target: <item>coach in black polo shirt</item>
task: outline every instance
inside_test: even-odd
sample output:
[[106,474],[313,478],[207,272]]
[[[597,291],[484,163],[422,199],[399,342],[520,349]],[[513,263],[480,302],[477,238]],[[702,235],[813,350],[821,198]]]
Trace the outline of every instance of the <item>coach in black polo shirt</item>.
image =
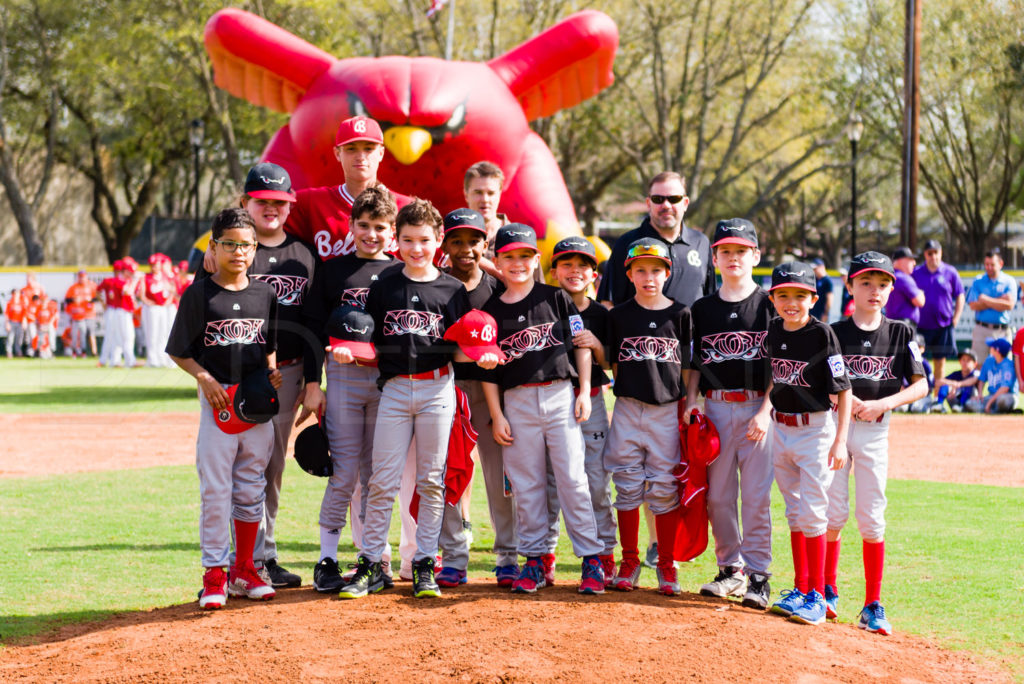
[[623,234],[616,242],[600,285],[598,299],[604,303],[620,304],[634,297],[635,289],[626,276],[625,261],[628,246],[641,238],[659,238],[668,245],[672,260],[670,276],[662,289],[666,296],[689,307],[693,302],[717,289],[709,239],[701,232],[688,228],[682,223],[689,201],[682,176],[674,172],[662,172],[650,180],[648,187],[647,205],[649,214],[638,228]]

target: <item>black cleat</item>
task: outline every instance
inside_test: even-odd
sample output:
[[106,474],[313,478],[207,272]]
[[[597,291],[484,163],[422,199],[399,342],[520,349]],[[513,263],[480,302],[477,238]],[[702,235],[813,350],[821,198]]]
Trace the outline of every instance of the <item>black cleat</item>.
[[345,585],[339,571],[337,561],[332,558],[324,558],[314,566],[314,572],[313,587],[317,592],[327,594],[332,593],[336,593]]
[[350,599],[361,598],[370,593],[377,593],[385,588],[380,562],[372,563],[362,555],[358,559],[358,566],[355,573],[351,579],[339,592],[339,598]]
[[302,581],[300,576],[294,573],[288,571],[277,563],[276,559],[266,560],[264,566],[269,576],[271,585],[275,588],[293,588],[300,587]]
[[417,598],[437,597],[441,596],[441,591],[434,578],[434,571],[435,563],[433,558],[425,558],[413,563],[413,595]]

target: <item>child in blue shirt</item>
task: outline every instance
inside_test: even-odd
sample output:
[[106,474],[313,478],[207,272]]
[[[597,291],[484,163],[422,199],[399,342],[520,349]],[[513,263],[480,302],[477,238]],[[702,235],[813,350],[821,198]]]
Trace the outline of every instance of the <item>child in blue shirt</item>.
[[982,366],[978,383],[980,396],[967,402],[967,410],[975,412],[996,413],[1006,413],[1014,411],[1018,386],[1013,362],[1009,357],[1012,344],[1008,339],[990,337],[986,341],[991,353]]

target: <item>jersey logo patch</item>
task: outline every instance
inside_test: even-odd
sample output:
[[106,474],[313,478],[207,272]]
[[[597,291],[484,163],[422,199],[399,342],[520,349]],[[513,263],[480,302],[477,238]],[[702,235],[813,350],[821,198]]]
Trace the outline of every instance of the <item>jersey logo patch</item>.
[[679,343],[677,339],[657,337],[642,336],[623,339],[619,352],[618,363],[632,361],[636,362],[649,361],[660,363],[680,363]]
[[423,337],[438,338],[442,336],[441,325],[443,318],[441,314],[429,312],[422,312],[411,310],[387,311],[384,321],[383,334],[389,336],[399,336],[409,334]]
[[277,263],[277,261],[276,257],[269,257],[268,259],[268,263]]
[[499,342],[499,347],[511,361],[522,357],[527,353],[557,346],[563,343],[555,337],[553,329],[555,323],[552,322],[526,328],[515,333]]
[[265,342],[261,332],[264,323],[264,319],[225,319],[227,320],[212,321],[208,322],[205,329],[204,346],[228,346],[234,344],[261,344]]
[[241,307],[240,306],[239,304],[235,303],[232,308],[233,310],[238,311],[239,311]]
[[519,315],[521,316],[518,316],[517,322],[525,322],[526,318],[524,315]]
[[419,303],[420,301],[419,297],[417,295],[413,295],[410,301],[414,303]]
[[915,361],[919,363],[923,363],[922,354],[919,345],[913,340],[908,342],[908,347]]
[[807,362],[785,359],[774,358],[772,361],[772,368],[773,382],[780,384],[785,384],[795,386],[806,387],[810,386],[804,378],[804,372],[808,365]]
[[270,274],[259,274],[252,277],[268,284],[274,289],[279,305],[284,306],[301,306],[308,281],[308,277]]
[[687,260],[690,265],[696,267],[701,267],[701,261],[700,254],[695,250],[690,250],[687,255]]
[[896,379],[891,370],[894,357],[886,357],[862,355],[850,355],[842,357],[851,380],[863,380],[877,382]]
[[735,312],[731,312],[729,318],[732,319],[736,319],[738,318],[738,314]]
[[351,288],[343,290],[341,297],[341,304],[349,304],[357,307],[361,309],[365,308],[366,301],[369,290],[369,288]]
[[648,327],[651,329],[656,329],[657,326],[655,322],[651,321],[653,322],[650,322]]
[[742,332],[725,332],[703,337],[701,341],[701,350],[702,364],[719,363],[732,360],[749,361],[764,358],[763,347],[763,341],[767,335],[767,331],[746,331]]
[[862,344],[863,347],[867,348],[871,348],[872,345],[871,344],[870,340],[864,340]]
[[832,375],[835,378],[842,377],[846,372],[845,366],[842,355],[833,355],[828,357],[827,362]]

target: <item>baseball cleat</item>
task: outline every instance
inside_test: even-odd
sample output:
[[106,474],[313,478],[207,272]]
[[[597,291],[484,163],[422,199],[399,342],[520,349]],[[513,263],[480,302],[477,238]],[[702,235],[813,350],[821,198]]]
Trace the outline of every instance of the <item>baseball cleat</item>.
[[673,562],[663,565],[659,564],[656,568],[656,573],[658,584],[658,592],[667,596],[676,596],[681,593],[681,589],[677,579],[677,570]]
[[338,597],[344,599],[353,599],[363,597],[370,593],[377,593],[384,589],[384,582],[380,562],[370,562],[365,556],[359,556],[356,572],[350,581],[338,590]]
[[858,622],[858,628],[863,629],[869,632],[876,633],[887,636],[892,635],[893,631],[891,625],[885,615],[885,609],[877,600],[863,607]]
[[231,567],[227,589],[229,596],[242,596],[255,600],[269,600],[275,597],[275,590],[261,578],[254,565],[250,562],[243,565]]
[[599,556],[604,574],[605,587],[610,588],[616,574],[616,564],[613,554],[605,554]]
[[448,588],[455,587],[467,583],[468,579],[466,571],[446,566],[436,575],[435,580],[439,586]]
[[549,553],[541,555],[541,560],[543,568],[544,577],[546,586],[553,586],[555,583],[556,557],[554,553]]
[[831,585],[825,585],[824,596],[826,607],[826,618],[830,620],[835,620],[838,616],[838,602],[839,596],[836,588]]
[[390,559],[382,559],[380,565],[381,573],[381,577],[384,589],[390,589],[394,587],[394,580],[390,562]]
[[789,616],[789,620],[800,623],[810,625],[819,625],[826,621],[826,609],[824,597],[815,590],[813,590],[805,595],[802,605],[798,608]]
[[654,542],[649,545],[646,551],[645,557],[643,563],[644,566],[654,569],[656,568],[658,560],[658,542]]
[[219,567],[214,567],[206,570],[203,577],[203,588],[199,594],[199,604],[202,609],[207,610],[219,609],[225,605],[227,598],[227,576],[223,569]]
[[511,587],[519,576],[520,570],[518,564],[511,564],[496,566],[493,570],[498,586],[507,587]]
[[539,589],[546,587],[544,576],[542,563],[539,558],[529,558],[523,566],[518,578],[512,583],[512,593],[534,593]]
[[732,567],[722,567],[713,581],[703,585],[699,591],[702,596],[725,598],[730,596],[737,597],[743,597],[746,591],[747,579],[740,568]]
[[290,572],[278,564],[275,558],[264,562],[264,568],[269,577],[271,586],[278,588],[296,588],[301,586],[302,581],[300,576]]
[[346,583],[340,574],[337,562],[334,558],[324,558],[319,561],[314,568],[313,581],[313,588],[320,593],[337,593]]
[[417,598],[432,598],[441,596],[441,592],[439,587],[435,580],[434,574],[435,562],[433,558],[425,558],[413,563],[413,595]]
[[748,577],[748,585],[742,601],[743,606],[760,610],[765,610],[768,605],[770,594],[770,586],[767,575],[760,573],[752,572]]
[[780,594],[780,599],[771,606],[770,612],[787,617],[802,605],[804,601],[804,594],[800,592],[796,587],[792,590],[783,590]]
[[600,558],[595,555],[584,557],[582,563],[581,581],[578,587],[578,593],[589,595],[603,594],[605,590],[605,578]]
[[638,558],[629,557],[629,558],[624,557],[620,563],[618,573],[611,584],[613,588],[620,591],[631,591],[639,586],[639,578],[642,570],[642,566]]

